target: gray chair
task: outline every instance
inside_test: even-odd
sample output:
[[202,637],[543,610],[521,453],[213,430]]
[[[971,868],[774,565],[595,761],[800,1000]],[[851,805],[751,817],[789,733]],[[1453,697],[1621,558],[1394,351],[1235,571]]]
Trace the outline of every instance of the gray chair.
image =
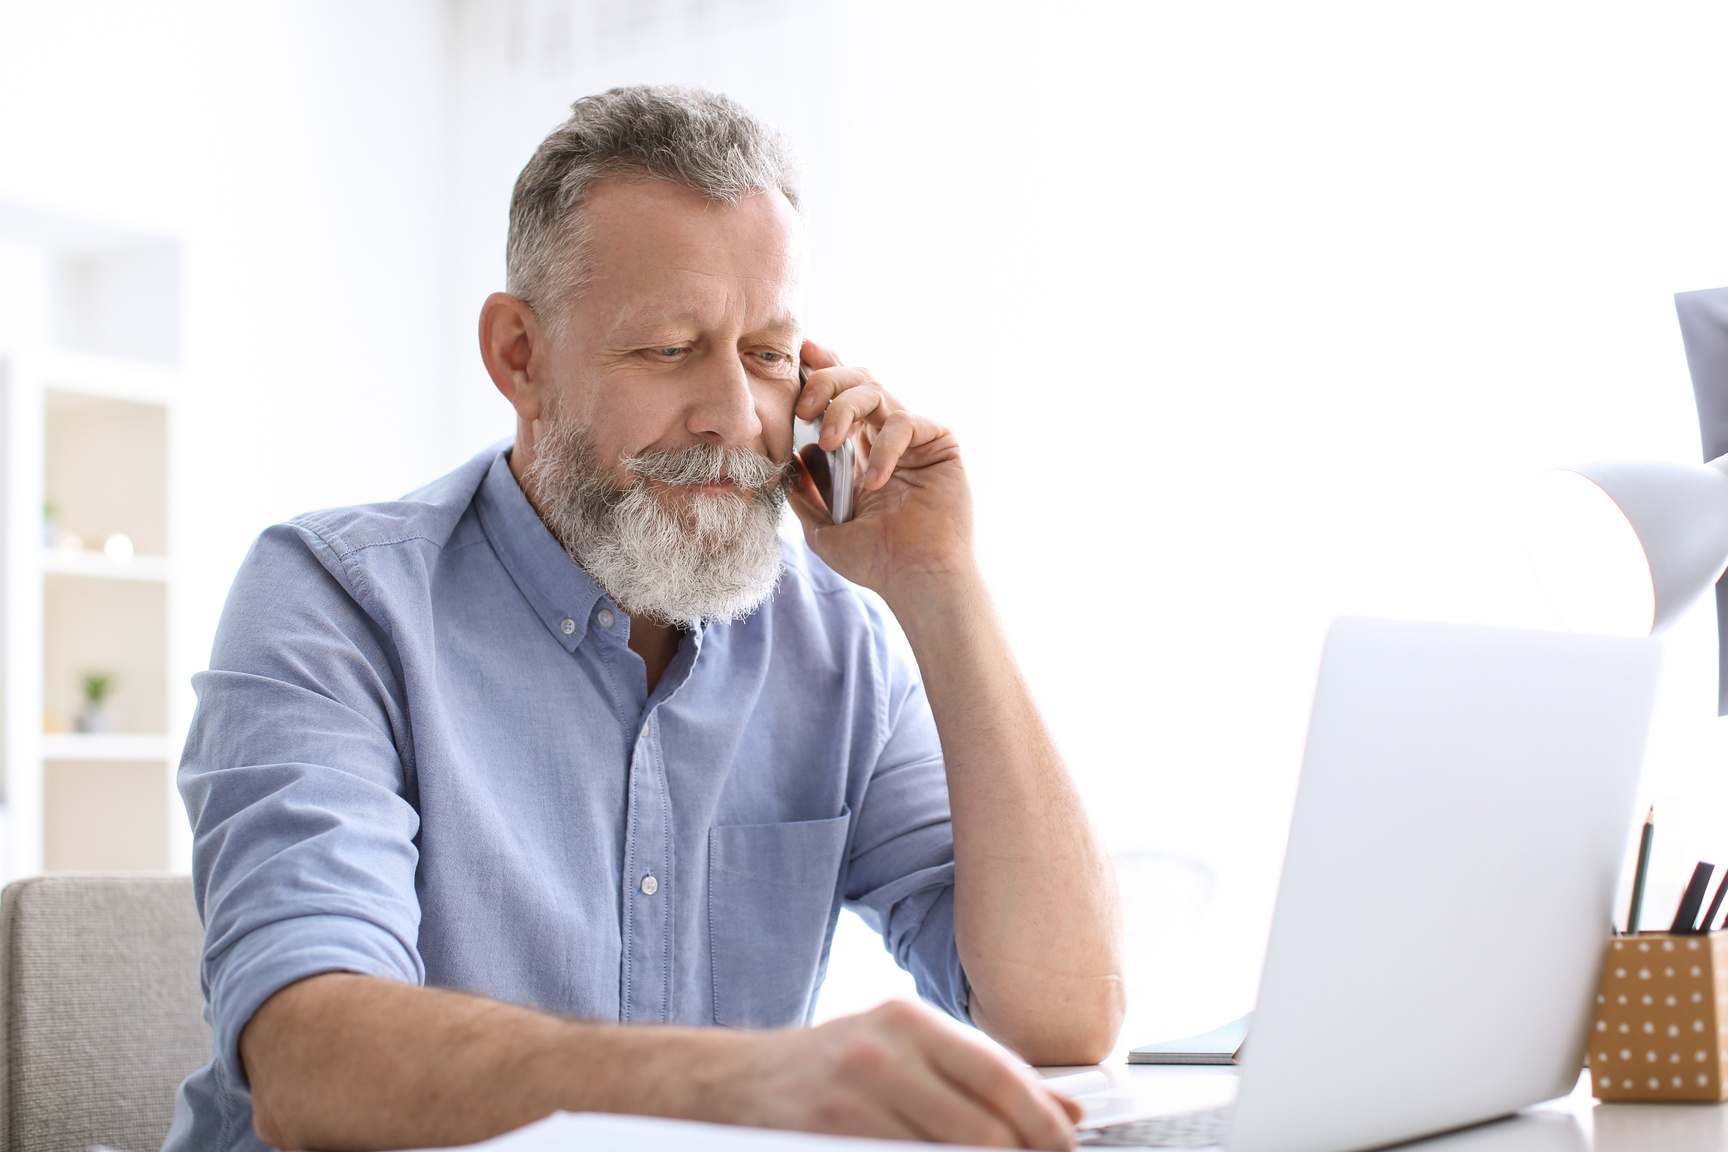
[[0,1152],[86,1152],[93,1143],[138,1152],[155,1152],[168,1133],[178,1083],[209,1060],[213,1036],[203,1020],[198,966],[203,937],[188,876],[46,875],[14,882],[0,892],[0,1022],[4,1091],[0,1093]]

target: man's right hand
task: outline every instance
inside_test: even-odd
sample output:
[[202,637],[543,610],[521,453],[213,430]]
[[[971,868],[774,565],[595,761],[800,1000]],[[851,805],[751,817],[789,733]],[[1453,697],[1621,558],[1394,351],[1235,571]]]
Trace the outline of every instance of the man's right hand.
[[1075,1106],[1048,1093],[1023,1069],[914,1004],[896,1002],[816,1027],[770,1031],[603,1024],[571,1020],[477,996],[346,973],[326,973],[286,986],[263,1004],[242,1033],[239,1047],[251,1090],[256,1132],[276,1148],[316,1148],[345,1152],[467,1144],[501,1134],[560,1110],[628,1113],[841,1134],[1054,1150],[1073,1148]]
[[1031,1076],[989,1048],[962,1035],[924,1008],[904,1001],[891,1001],[863,1014],[840,1018],[816,1027],[758,1034],[712,1080],[714,1117],[740,1124],[859,1136],[957,1143],[980,1146],[1062,1150],[1073,1148],[1077,1106],[1048,1092]]

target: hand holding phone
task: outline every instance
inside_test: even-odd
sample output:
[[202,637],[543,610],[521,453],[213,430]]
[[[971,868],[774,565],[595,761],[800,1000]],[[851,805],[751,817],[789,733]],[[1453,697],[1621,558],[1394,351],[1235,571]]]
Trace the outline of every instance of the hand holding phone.
[[955,433],[935,420],[907,409],[868,369],[845,365],[836,354],[810,340],[800,346],[800,362],[810,370],[791,416],[811,417],[849,442],[853,455],[848,461],[837,438],[834,453],[823,452],[816,423],[794,428],[798,470],[813,481],[807,488],[800,477],[791,500],[811,550],[841,577],[879,593],[893,605],[904,597],[929,595],[934,582],[952,581],[970,597],[977,582],[969,485]]
[[[809,473],[835,525],[851,520],[854,506],[856,461],[854,440],[849,436],[835,450],[824,450],[819,447],[821,421],[818,413],[818,420],[810,421],[793,417],[793,448]],[[808,378],[809,369],[800,363],[799,374],[801,390]]]

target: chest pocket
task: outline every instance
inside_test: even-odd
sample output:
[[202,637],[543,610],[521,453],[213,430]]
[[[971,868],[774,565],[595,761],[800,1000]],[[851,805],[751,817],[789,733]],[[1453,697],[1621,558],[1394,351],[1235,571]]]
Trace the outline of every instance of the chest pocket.
[[785,1027],[804,1023],[813,1004],[823,949],[838,901],[839,879],[850,819],[849,810],[832,819],[760,825],[711,827],[709,841],[709,920],[716,1023],[736,1027]]

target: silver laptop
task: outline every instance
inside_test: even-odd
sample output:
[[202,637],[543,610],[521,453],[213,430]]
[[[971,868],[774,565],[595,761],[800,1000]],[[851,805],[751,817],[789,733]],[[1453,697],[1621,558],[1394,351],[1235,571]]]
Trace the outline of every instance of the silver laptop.
[[[1287,851],[1252,1030],[1244,1048],[1238,1097],[1224,1122],[1229,1152],[1341,1152],[1378,1147],[1485,1121],[1570,1092],[1578,1081],[1619,871],[1635,818],[1635,794],[1658,675],[1659,649],[1654,641],[1344,618],[1333,625],[1326,641]],[[1127,1126],[1084,1134],[1087,1143],[1129,1143]],[[1192,1130],[1168,1143],[1203,1143]]]

